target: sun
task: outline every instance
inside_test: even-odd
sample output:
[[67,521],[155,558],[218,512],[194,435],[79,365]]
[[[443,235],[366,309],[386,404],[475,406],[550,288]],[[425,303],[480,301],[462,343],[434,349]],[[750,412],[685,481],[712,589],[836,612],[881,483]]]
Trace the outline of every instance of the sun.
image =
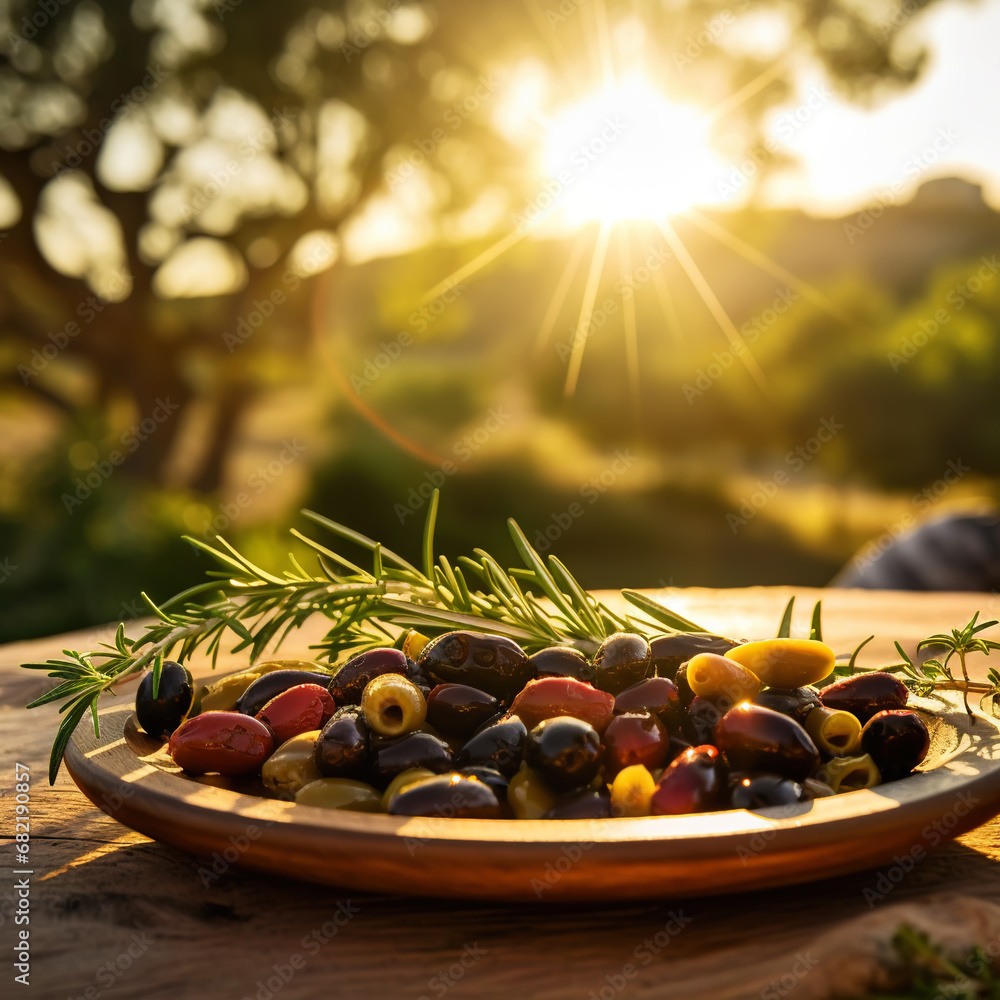
[[671,101],[646,77],[637,73],[569,105],[551,117],[541,161],[548,189],[556,191],[552,212],[573,228],[594,221],[613,223],[626,220],[660,220],[698,205],[719,202],[717,183],[722,165],[709,146],[709,120],[694,107]]

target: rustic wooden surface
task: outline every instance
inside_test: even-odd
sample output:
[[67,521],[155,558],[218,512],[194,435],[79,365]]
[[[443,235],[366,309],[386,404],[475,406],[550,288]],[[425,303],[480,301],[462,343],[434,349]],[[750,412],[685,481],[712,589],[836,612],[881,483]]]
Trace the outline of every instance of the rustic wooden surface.
[[[1000,821],[994,821],[949,845],[926,853],[897,884],[870,871],[791,889],[699,900],[604,906],[482,905],[351,893],[232,870],[204,884],[203,862],[129,831],[88,803],[64,773],[50,789],[45,767],[57,712],[51,706],[28,713],[21,707],[48,684],[40,673],[18,670],[18,663],[54,655],[63,647],[91,646],[100,636],[94,631],[0,647],[0,781],[4,861],[0,870],[0,917],[4,995],[13,976],[12,783],[16,761],[30,766],[32,779],[31,995],[46,998],[194,997],[268,1000],[313,997],[537,997],[541,1000],[629,997],[704,998],[819,996],[824,967],[811,967],[810,942],[843,921],[872,913],[872,892],[892,888],[873,903],[876,914],[903,902],[919,905],[944,890],[1000,904]],[[893,637],[910,643],[930,632],[962,624],[976,608],[999,618],[1000,600],[990,595],[800,591],[801,625],[814,598],[823,596],[826,638],[838,649],[847,649],[874,630],[879,634],[863,661],[871,666],[889,657]],[[772,634],[790,591],[782,587],[729,591],[688,590],[665,593],[673,607],[710,628],[753,637]],[[286,646],[286,656],[302,652],[298,642]],[[229,659],[219,669],[239,666]]]

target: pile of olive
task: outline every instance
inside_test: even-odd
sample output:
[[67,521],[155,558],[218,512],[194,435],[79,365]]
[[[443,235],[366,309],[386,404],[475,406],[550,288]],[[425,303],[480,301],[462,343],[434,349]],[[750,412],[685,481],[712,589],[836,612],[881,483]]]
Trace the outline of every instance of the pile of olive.
[[192,774],[259,775],[267,794],[322,808],[388,812],[393,815],[524,819],[664,815],[787,804],[868,787],[906,775],[924,759],[930,741],[920,716],[906,709],[907,688],[889,673],[868,672],[816,689],[834,670],[834,652],[821,641],[783,638],[743,643],[717,636],[678,633],[651,640],[622,632],[606,639],[591,662],[573,648],[553,647],[528,656],[509,638],[453,631],[432,640],[410,632],[401,649],[383,648],[360,653],[338,668],[297,661],[268,662],[196,690],[188,670],[176,662],[163,663],[156,699],[150,674],[140,684],[136,705],[137,720],[150,735],[169,739],[169,753],[177,765]]

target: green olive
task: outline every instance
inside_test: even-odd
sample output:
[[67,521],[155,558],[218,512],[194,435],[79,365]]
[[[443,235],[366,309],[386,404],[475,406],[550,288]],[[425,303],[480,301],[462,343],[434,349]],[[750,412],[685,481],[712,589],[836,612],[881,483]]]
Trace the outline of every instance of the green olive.
[[317,730],[296,735],[284,743],[264,762],[261,771],[261,778],[266,788],[277,797],[291,799],[304,786],[323,777],[315,762],[315,745],[321,731]]
[[381,798],[381,807],[383,811],[388,811],[391,801],[395,794],[410,784],[428,777],[433,777],[435,773],[427,768],[415,767],[402,772],[392,779]]
[[555,805],[556,797],[545,785],[536,773],[522,763],[520,769],[510,780],[507,793],[507,801],[517,819],[540,819]]
[[403,643],[401,649],[405,656],[409,659],[415,661],[418,659],[425,646],[429,643],[430,639],[418,631],[412,630],[407,633]]
[[686,677],[689,685],[696,696],[711,698],[726,697],[733,705],[745,700],[753,700],[761,690],[762,685],[760,680],[753,672],[734,660],[715,653],[705,652],[694,655],[687,663]]
[[338,778],[320,778],[305,785],[295,793],[295,802],[299,804],[329,809],[369,812],[381,811],[381,793],[370,785],[355,780]]
[[648,768],[641,763],[623,768],[615,777],[610,787],[611,809],[612,816],[633,817],[650,815],[652,798],[656,788],[656,782]]
[[825,764],[816,775],[819,779],[827,784],[837,793],[847,792],[876,786],[881,783],[881,775],[870,755],[866,754],[860,756],[834,758]]
[[829,675],[833,670],[835,663],[835,654],[829,646],[817,640],[781,638],[744,643],[729,650],[723,655],[747,668],[769,687],[784,688],[796,688],[816,683]]
[[386,673],[374,677],[364,688],[361,704],[368,724],[379,735],[390,737],[399,736],[416,730],[424,724],[427,708],[426,699],[418,687],[400,674]]
[[815,707],[806,718],[805,727],[820,750],[833,757],[847,757],[857,752],[860,747],[861,725],[858,719],[852,714],[823,707]]

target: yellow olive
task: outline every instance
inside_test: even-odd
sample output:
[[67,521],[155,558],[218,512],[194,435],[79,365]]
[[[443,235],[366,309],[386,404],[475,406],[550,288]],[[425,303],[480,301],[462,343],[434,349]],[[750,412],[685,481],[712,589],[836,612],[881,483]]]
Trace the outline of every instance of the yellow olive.
[[381,793],[371,785],[350,779],[334,778],[321,778],[305,785],[295,793],[295,802],[299,804],[329,809],[369,812],[381,811]]
[[323,777],[315,762],[315,744],[321,732],[317,730],[296,735],[284,743],[264,762],[261,771],[261,777],[264,785],[271,792],[281,798],[291,799],[304,786]]
[[507,801],[516,818],[521,819],[540,819],[552,808],[556,801],[556,797],[544,784],[536,773],[522,763],[520,769],[510,780],[507,793]]
[[434,776],[434,772],[426,768],[416,767],[404,771],[397,775],[390,783],[383,794],[381,800],[381,807],[383,811],[388,811],[390,803],[394,795],[408,785],[425,778]]
[[805,727],[819,749],[829,755],[836,757],[847,757],[857,752],[860,747],[861,725],[858,719],[851,713],[815,706],[806,718]]
[[651,814],[651,800],[656,787],[656,783],[650,771],[642,764],[627,766],[616,775],[610,787],[611,807],[611,815],[626,817],[646,816]]
[[252,666],[249,671],[259,676],[279,670],[293,670],[316,671],[333,675],[333,671],[330,664],[316,661],[308,661],[295,659],[263,661]]
[[688,684],[697,696],[711,698],[726,697],[731,705],[746,700],[753,700],[761,690],[762,685],[760,680],[751,670],[732,659],[715,653],[704,652],[697,654],[687,661],[686,676]]
[[815,683],[832,673],[835,662],[835,652],[825,643],[815,640],[777,638],[744,643],[729,650],[723,655],[747,668],[769,687],[782,688],[797,688]]
[[412,630],[408,632],[402,646],[402,653],[411,660],[416,661],[424,648],[430,641],[428,637],[417,631]]
[[881,783],[881,775],[869,754],[859,756],[834,758],[825,764],[817,774],[817,778],[830,786],[838,794],[844,792],[873,787]]
[[423,693],[411,681],[399,674],[387,673],[376,676],[365,686],[361,703],[368,725],[378,734],[388,737],[398,736],[414,731],[423,725],[426,716],[427,706]]

